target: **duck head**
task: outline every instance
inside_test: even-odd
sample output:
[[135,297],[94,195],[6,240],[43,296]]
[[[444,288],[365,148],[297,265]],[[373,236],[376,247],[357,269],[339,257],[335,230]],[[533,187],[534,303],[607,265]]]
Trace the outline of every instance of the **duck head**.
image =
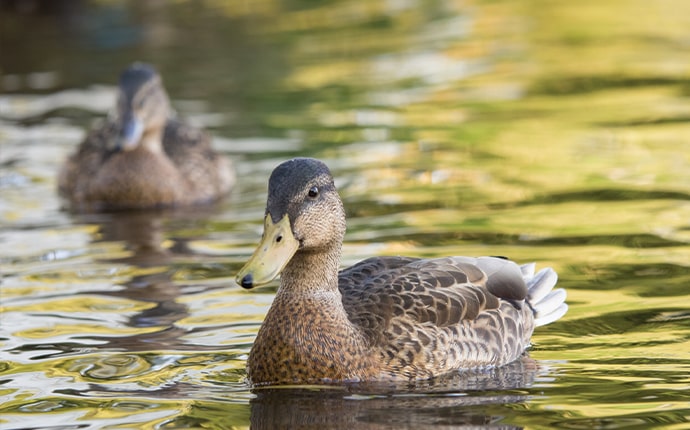
[[114,149],[122,151],[129,151],[138,147],[142,142],[155,141],[160,145],[160,141],[165,124],[170,113],[170,103],[160,76],[152,66],[142,63],[134,63],[124,70],[120,77],[117,98],[117,115],[120,126]]
[[264,231],[260,244],[244,267],[238,272],[237,279],[238,284],[247,289],[268,283],[281,273],[298,254],[323,254],[324,258],[339,259],[342,242],[345,232],[345,212],[328,167],[321,161],[310,158],[295,158],[281,164],[275,168],[269,179],[267,204],[264,221]]

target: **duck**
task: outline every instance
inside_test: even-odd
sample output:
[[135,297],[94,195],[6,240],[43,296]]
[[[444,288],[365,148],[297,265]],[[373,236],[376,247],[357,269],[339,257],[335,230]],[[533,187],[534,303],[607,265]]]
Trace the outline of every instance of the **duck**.
[[530,345],[530,340],[535,327],[556,321],[567,312],[565,289],[554,289],[559,276],[549,267],[535,273],[535,262],[522,265],[502,257],[473,257],[455,256],[432,258],[400,256],[373,256],[340,271],[342,246],[346,230],[346,214],[328,166],[320,160],[301,157],[282,162],[270,174],[262,238],[255,251],[236,275],[236,282],[245,290],[264,285],[281,275],[277,292],[252,345],[246,364],[247,378],[252,385],[346,384],[359,382],[428,380],[454,372],[500,367],[519,359]]
[[174,117],[168,96],[160,75],[151,64],[137,62],[128,66],[120,75],[116,98],[116,106],[108,117],[98,122],[87,134],[74,153],[70,154],[61,167],[58,176],[58,193],[76,210],[90,211],[162,208],[212,203],[226,195],[235,184],[236,176],[232,162],[212,149],[210,135]]

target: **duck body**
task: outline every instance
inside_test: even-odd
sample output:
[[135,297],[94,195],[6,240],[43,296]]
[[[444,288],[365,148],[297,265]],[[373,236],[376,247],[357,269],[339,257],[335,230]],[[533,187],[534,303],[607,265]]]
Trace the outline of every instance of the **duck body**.
[[427,379],[457,370],[501,366],[518,359],[529,345],[534,328],[560,318],[567,310],[564,290],[553,290],[557,277],[551,269],[545,269],[535,275],[533,263],[521,266],[509,260],[497,257],[450,257],[427,259],[404,257],[372,257],[339,272],[338,268],[345,228],[344,211],[327,166],[315,159],[294,159],[281,164],[271,175],[263,239],[253,256],[238,275],[238,283],[246,288],[262,284],[281,273],[280,287],[256,338],[247,363],[248,377],[255,385],[332,383],[336,382]]
[[169,102],[159,76],[152,67],[137,62],[123,72],[118,90],[118,102],[115,112],[95,126],[88,134],[75,153],[70,156],[62,167],[58,179],[58,191],[74,208],[86,210],[137,209],[179,206],[209,203],[218,199],[229,192],[236,180],[231,162],[213,150],[210,137],[205,133],[170,116]]

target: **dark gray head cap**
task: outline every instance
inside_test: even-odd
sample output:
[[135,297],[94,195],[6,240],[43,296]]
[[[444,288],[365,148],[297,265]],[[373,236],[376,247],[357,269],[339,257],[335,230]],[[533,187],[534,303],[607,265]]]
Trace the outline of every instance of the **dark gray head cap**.
[[294,220],[290,210],[295,209],[293,203],[299,204],[304,197],[304,193],[313,186],[317,186],[320,192],[334,190],[335,186],[329,169],[322,161],[312,158],[295,158],[282,163],[274,169],[269,179],[268,192],[268,198],[266,212],[271,214],[274,222],[279,221],[285,213],[290,213],[290,219]]
[[149,64],[137,62],[132,64],[122,72],[120,76],[119,85],[122,91],[127,94],[134,94],[143,86],[147,83],[154,80],[161,80],[155,68]]

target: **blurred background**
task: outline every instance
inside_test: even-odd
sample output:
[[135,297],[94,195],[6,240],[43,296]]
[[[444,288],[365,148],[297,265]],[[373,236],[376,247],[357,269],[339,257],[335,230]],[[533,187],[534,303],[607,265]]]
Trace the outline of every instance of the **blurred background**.
[[[0,0],[0,378],[0,427],[9,428],[125,428],[278,428],[282,426],[368,428],[477,425],[538,428],[683,428],[690,419],[687,390],[690,367],[690,249],[690,3],[676,1],[436,0],[276,0],[228,1]],[[343,265],[373,255],[505,255],[517,261],[555,267],[569,295],[570,311],[562,320],[535,332],[530,364],[499,374],[401,395],[394,391],[353,393],[347,390],[252,392],[243,380],[246,356],[276,288],[242,292],[232,279],[260,237],[267,178],[278,162],[297,155],[322,158],[332,169],[349,217]],[[84,136],[88,128],[112,109],[118,74],[132,61],[148,61],[157,67],[179,116],[213,134],[215,148],[232,158],[239,172],[239,184],[226,200],[213,207],[171,212],[85,215],[67,212],[55,192],[58,167]]]

